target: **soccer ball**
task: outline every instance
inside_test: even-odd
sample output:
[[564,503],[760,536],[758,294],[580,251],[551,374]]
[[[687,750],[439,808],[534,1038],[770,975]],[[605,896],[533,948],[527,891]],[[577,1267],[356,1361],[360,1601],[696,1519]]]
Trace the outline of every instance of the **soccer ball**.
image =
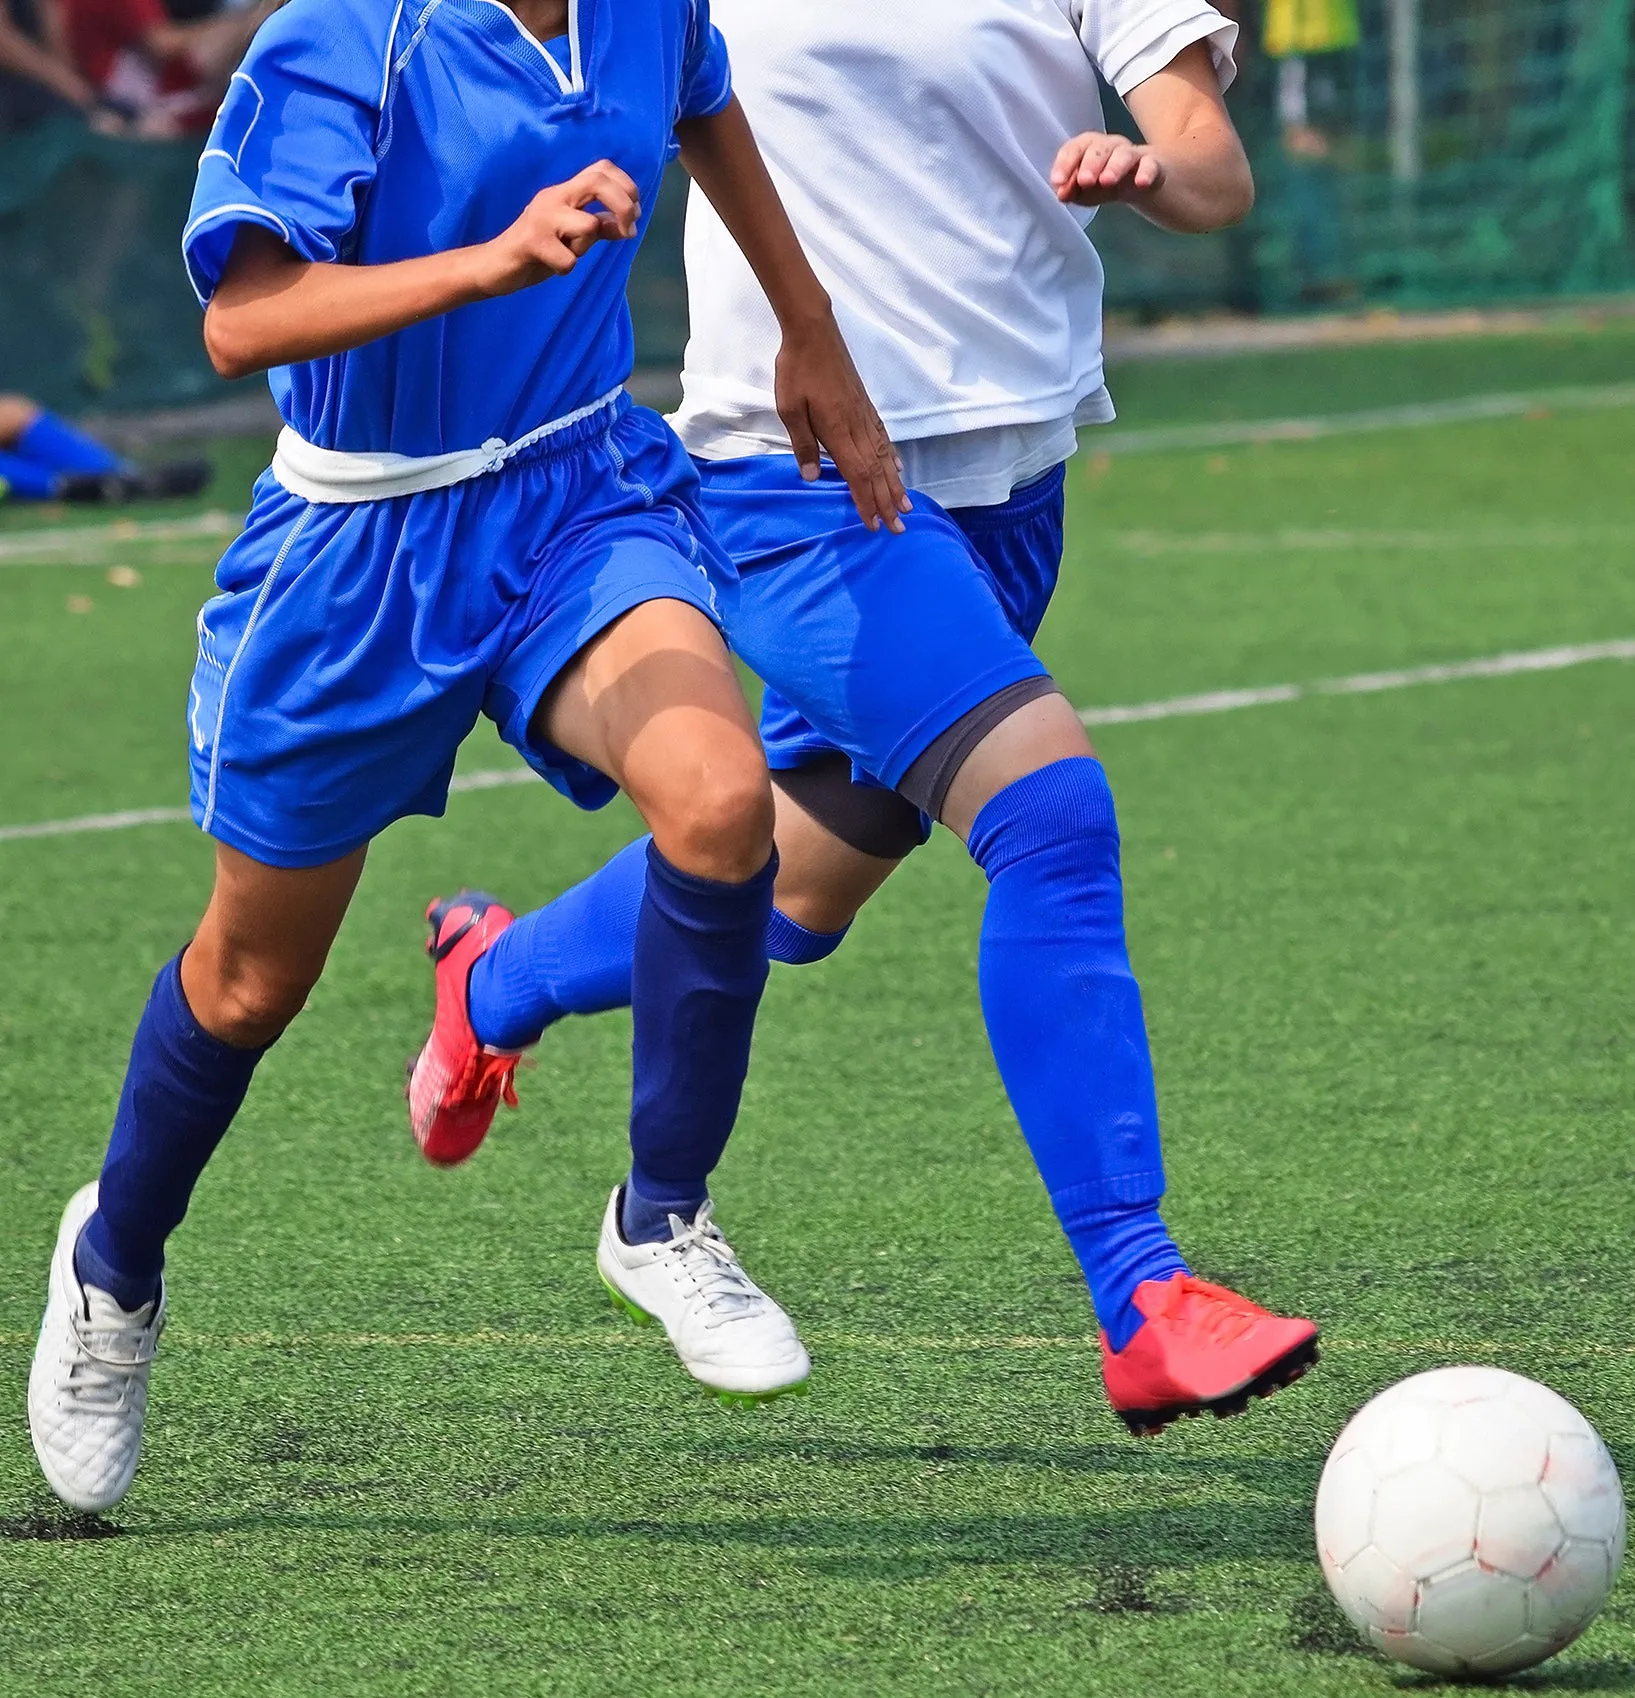
[[1576,1639],[1598,1613],[1616,1577],[1625,1547],[1625,1506],[1617,1471],[1597,1432],[1573,1406],[1545,1386],[1496,1368],[1458,1365],[1416,1375],[1379,1393],[1344,1429],[1324,1468],[1316,1500],[1315,1523],[1319,1556],[1327,1583],[1344,1612],[1382,1653],[1445,1677],[1506,1675],[1542,1662]]

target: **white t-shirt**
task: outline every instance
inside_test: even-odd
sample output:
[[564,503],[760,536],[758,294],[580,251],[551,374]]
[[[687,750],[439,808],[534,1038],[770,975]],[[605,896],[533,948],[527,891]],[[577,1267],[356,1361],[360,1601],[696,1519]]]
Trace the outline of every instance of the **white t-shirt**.
[[[1231,80],[1237,28],[1203,0],[712,0],[712,16],[728,40],[737,92],[875,403],[909,465],[913,485],[949,505],[991,504],[1073,452],[1072,427],[1113,417],[1101,367],[1102,266],[1086,234],[1094,210],[1061,205],[1047,176],[1062,141],[1104,124],[1094,66],[1122,95],[1161,70],[1191,43],[1208,39],[1224,87]],[[773,401],[773,367],[781,339],[773,312],[748,265],[708,202],[695,189],[687,211],[686,256],[692,330],[683,373],[684,401],[672,421],[691,453],[710,459],[789,450]]]

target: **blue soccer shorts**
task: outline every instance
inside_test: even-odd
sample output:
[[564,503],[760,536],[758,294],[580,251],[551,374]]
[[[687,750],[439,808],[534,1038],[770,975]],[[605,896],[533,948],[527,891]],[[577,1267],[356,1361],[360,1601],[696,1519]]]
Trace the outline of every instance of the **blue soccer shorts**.
[[483,714],[534,770],[583,808],[602,807],[616,792],[608,777],[529,736],[533,712],[556,677],[595,635],[636,606],[659,598],[687,602],[720,624],[736,599],[737,574],[709,535],[693,466],[661,418],[622,400],[482,476],[441,490],[352,505],[310,504],[263,475],[246,530],[222,558],[215,596],[199,616],[199,651],[189,706],[193,814],[204,831],[266,865],[307,868],[343,857],[407,814],[443,814],[458,747]]
[[805,483],[792,455],[700,462],[705,517],[740,574],[737,607],[725,622],[734,649],[766,684],[760,728],[771,768],[786,771],[838,750],[850,757],[856,781],[892,788],[937,738],[990,696],[1014,684],[1048,675],[1031,646],[1057,584],[1063,552],[1065,468],[1059,467],[997,506],[948,512],[919,493],[904,536],[869,532],[859,520],[844,481],[828,466],[816,483]]

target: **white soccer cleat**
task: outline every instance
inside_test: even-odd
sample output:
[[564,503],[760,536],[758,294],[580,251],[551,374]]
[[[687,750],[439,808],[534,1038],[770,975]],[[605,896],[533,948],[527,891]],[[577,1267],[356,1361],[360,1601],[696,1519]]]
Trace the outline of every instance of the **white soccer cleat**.
[[786,1312],[749,1278],[711,1216],[712,1204],[706,1200],[690,1224],[674,1213],[670,1216],[671,1238],[665,1243],[628,1244],[619,1229],[623,1187],[614,1189],[604,1219],[597,1254],[598,1270],[616,1305],[640,1323],[660,1320],[685,1369],[729,1407],[745,1406],[808,1390],[811,1362]]
[[43,1472],[55,1495],[72,1508],[88,1512],[106,1511],[126,1496],[137,1470],[147,1404],[149,1371],[166,1316],[163,1282],[157,1299],[134,1313],[123,1310],[106,1291],[81,1284],[73,1268],[74,1251],[80,1232],[97,1207],[98,1186],[93,1182],[74,1194],[63,1215],[50,1270],[48,1301],[29,1379],[28,1406],[32,1443]]

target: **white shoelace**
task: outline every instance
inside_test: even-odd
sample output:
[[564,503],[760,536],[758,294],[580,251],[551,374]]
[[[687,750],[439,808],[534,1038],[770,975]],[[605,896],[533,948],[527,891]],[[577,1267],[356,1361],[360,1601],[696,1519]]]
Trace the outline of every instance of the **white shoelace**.
[[154,1359],[160,1327],[153,1324],[154,1304],[128,1315],[110,1298],[93,1290],[87,1293],[88,1315],[77,1308],[70,1312],[70,1323],[79,1347],[69,1364],[64,1384],[77,1405],[90,1410],[117,1411],[123,1406],[132,1381]]
[[669,1217],[674,1235],[664,1249],[677,1260],[711,1317],[706,1324],[713,1327],[761,1309],[768,1301],[745,1273],[733,1250],[711,1218],[713,1203],[706,1201],[690,1224],[673,1214]]

